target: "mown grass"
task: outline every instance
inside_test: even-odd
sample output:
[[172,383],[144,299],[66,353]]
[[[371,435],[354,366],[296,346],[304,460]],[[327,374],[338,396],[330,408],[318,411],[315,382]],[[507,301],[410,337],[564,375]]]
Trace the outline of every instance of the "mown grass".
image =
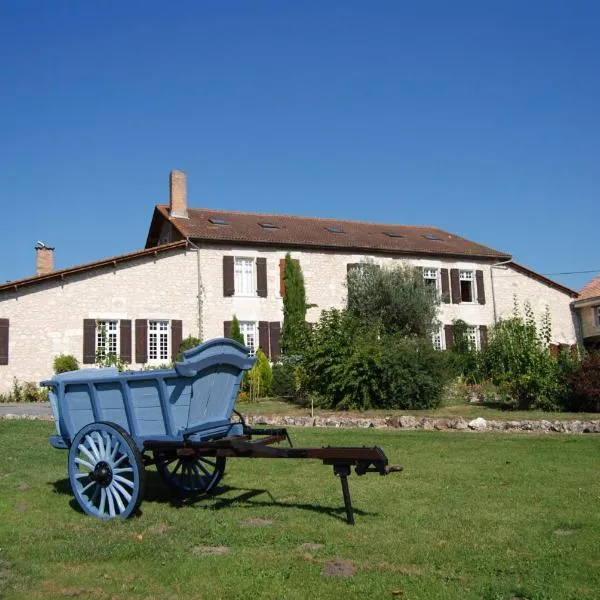
[[[315,408],[314,415],[319,416],[346,416],[369,417],[383,417],[397,415],[412,415],[418,417],[447,418],[462,417],[466,419],[481,417],[488,419],[521,420],[600,420],[600,413],[547,412],[538,410],[522,411],[504,409],[497,405],[457,403],[455,404],[445,404],[437,409],[419,410],[386,410],[374,409],[361,412],[353,411],[331,411]],[[252,403],[248,402],[238,403],[237,407],[242,413],[267,415],[307,416],[311,414],[311,408],[276,398],[266,398]]]
[[[296,445],[382,445],[392,462],[404,465],[404,472],[384,478],[374,475],[349,478],[358,520],[355,527],[345,525],[339,483],[328,468],[314,461],[236,459],[228,462],[227,473],[216,496],[185,503],[174,503],[152,470],[148,474],[148,488],[141,515],[125,522],[101,522],[80,513],[74,507],[66,479],[66,453],[51,449],[46,442],[53,429],[50,423],[26,421],[0,422],[0,596],[11,599],[91,598],[95,599],[244,598],[286,599],[369,598],[436,599],[597,599],[600,586],[600,437],[590,436],[548,436],[358,430],[293,430]],[[350,560],[356,573],[349,577],[327,577],[323,573],[334,559]],[[204,555],[208,547],[221,548],[222,554]],[[321,544],[307,549],[304,544]]]

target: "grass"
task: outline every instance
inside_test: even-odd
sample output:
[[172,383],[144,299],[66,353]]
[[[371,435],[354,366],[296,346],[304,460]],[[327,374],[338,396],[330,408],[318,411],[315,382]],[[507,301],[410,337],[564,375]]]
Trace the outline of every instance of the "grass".
[[[481,417],[488,419],[521,420],[596,420],[600,420],[600,414],[594,413],[548,412],[537,410],[524,411],[506,410],[497,405],[457,403],[450,405],[446,404],[437,409],[419,410],[385,410],[373,409],[362,412],[344,411],[329,411],[315,408],[314,414],[318,416],[344,416],[383,417],[395,415],[412,415],[418,417],[447,418],[462,417],[466,419]],[[238,403],[237,409],[246,414],[304,416],[311,415],[310,407],[302,407],[297,404],[280,399],[268,398],[252,403],[248,402]]]
[[[358,521],[354,528],[344,524],[339,483],[328,468],[314,461],[232,459],[216,496],[175,505],[153,471],[148,471],[148,487],[140,518],[102,523],[75,510],[66,479],[66,453],[49,448],[46,438],[54,430],[48,422],[0,421],[0,597],[15,599],[89,598],[102,600],[191,598],[314,599],[340,598],[471,599],[597,599],[600,586],[600,522],[597,509],[600,498],[600,436],[518,436],[470,433],[396,432],[365,430],[293,430],[296,445],[382,445],[392,463],[404,464],[405,472],[384,478],[373,474],[349,479]],[[336,558],[350,561],[355,573],[350,577],[329,577],[322,575]]]

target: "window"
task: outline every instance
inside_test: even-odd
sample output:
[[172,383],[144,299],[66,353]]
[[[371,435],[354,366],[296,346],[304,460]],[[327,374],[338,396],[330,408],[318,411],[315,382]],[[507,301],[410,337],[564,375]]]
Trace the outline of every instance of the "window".
[[148,323],[148,362],[163,363],[169,360],[169,321],[163,320],[157,321],[150,320]]
[[423,268],[423,274],[424,280],[427,285],[430,285],[435,287],[437,290],[439,287],[438,269],[432,268]]
[[248,347],[251,356],[255,355],[256,350],[258,345],[258,338],[257,323],[248,321],[240,321],[240,330],[243,336],[244,340],[244,344]]
[[596,307],[596,326],[599,327],[600,327],[600,306]]
[[475,326],[469,326],[466,330],[466,334],[469,344],[470,348],[474,350],[479,350],[479,341],[478,328]]
[[432,335],[432,341],[433,345],[436,350],[441,350],[444,348],[443,341],[442,328],[440,325],[438,328],[433,330]]
[[97,357],[103,359],[110,355],[114,356],[118,356],[119,340],[119,334],[118,321],[100,320],[102,321],[96,321],[96,353]]
[[256,288],[255,283],[256,279],[255,274],[255,260],[251,258],[235,257],[234,275],[235,279],[235,295],[240,296],[252,296],[256,295]]
[[474,302],[474,274],[472,270],[460,270],[459,273],[460,288],[461,298],[461,302]]

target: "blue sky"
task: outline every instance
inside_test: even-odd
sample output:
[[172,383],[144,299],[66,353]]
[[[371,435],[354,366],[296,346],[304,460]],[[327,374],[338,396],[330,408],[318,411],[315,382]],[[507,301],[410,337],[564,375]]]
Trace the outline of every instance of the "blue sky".
[[[34,244],[38,239],[56,247],[56,267],[61,268],[143,248],[154,204],[168,202],[168,172],[175,167],[187,171],[190,206],[323,216],[406,224],[431,224],[514,255],[516,260],[542,273],[600,269],[597,241],[600,186],[600,2],[593,1],[412,1],[203,1],[175,3],[125,0],[105,2],[6,0],[0,3],[0,198],[4,224],[0,238],[0,282],[34,274]],[[578,289],[595,274],[555,275],[554,279]]]

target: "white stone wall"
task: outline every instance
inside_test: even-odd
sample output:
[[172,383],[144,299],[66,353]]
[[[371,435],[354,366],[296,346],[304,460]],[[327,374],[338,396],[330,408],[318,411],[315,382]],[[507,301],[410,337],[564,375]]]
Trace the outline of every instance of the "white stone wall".
[[[0,317],[10,318],[9,341],[9,362],[7,366],[0,365],[0,394],[9,391],[14,377],[21,381],[38,382],[53,375],[52,364],[54,357],[60,354],[73,354],[82,365],[83,343],[83,319],[181,319],[183,323],[183,336],[197,335],[198,326],[197,275],[196,252],[177,250],[172,252],[159,254],[76,275],[68,275],[62,280],[43,282],[10,292],[0,293]],[[132,322],[132,352],[135,360],[135,330]]]

